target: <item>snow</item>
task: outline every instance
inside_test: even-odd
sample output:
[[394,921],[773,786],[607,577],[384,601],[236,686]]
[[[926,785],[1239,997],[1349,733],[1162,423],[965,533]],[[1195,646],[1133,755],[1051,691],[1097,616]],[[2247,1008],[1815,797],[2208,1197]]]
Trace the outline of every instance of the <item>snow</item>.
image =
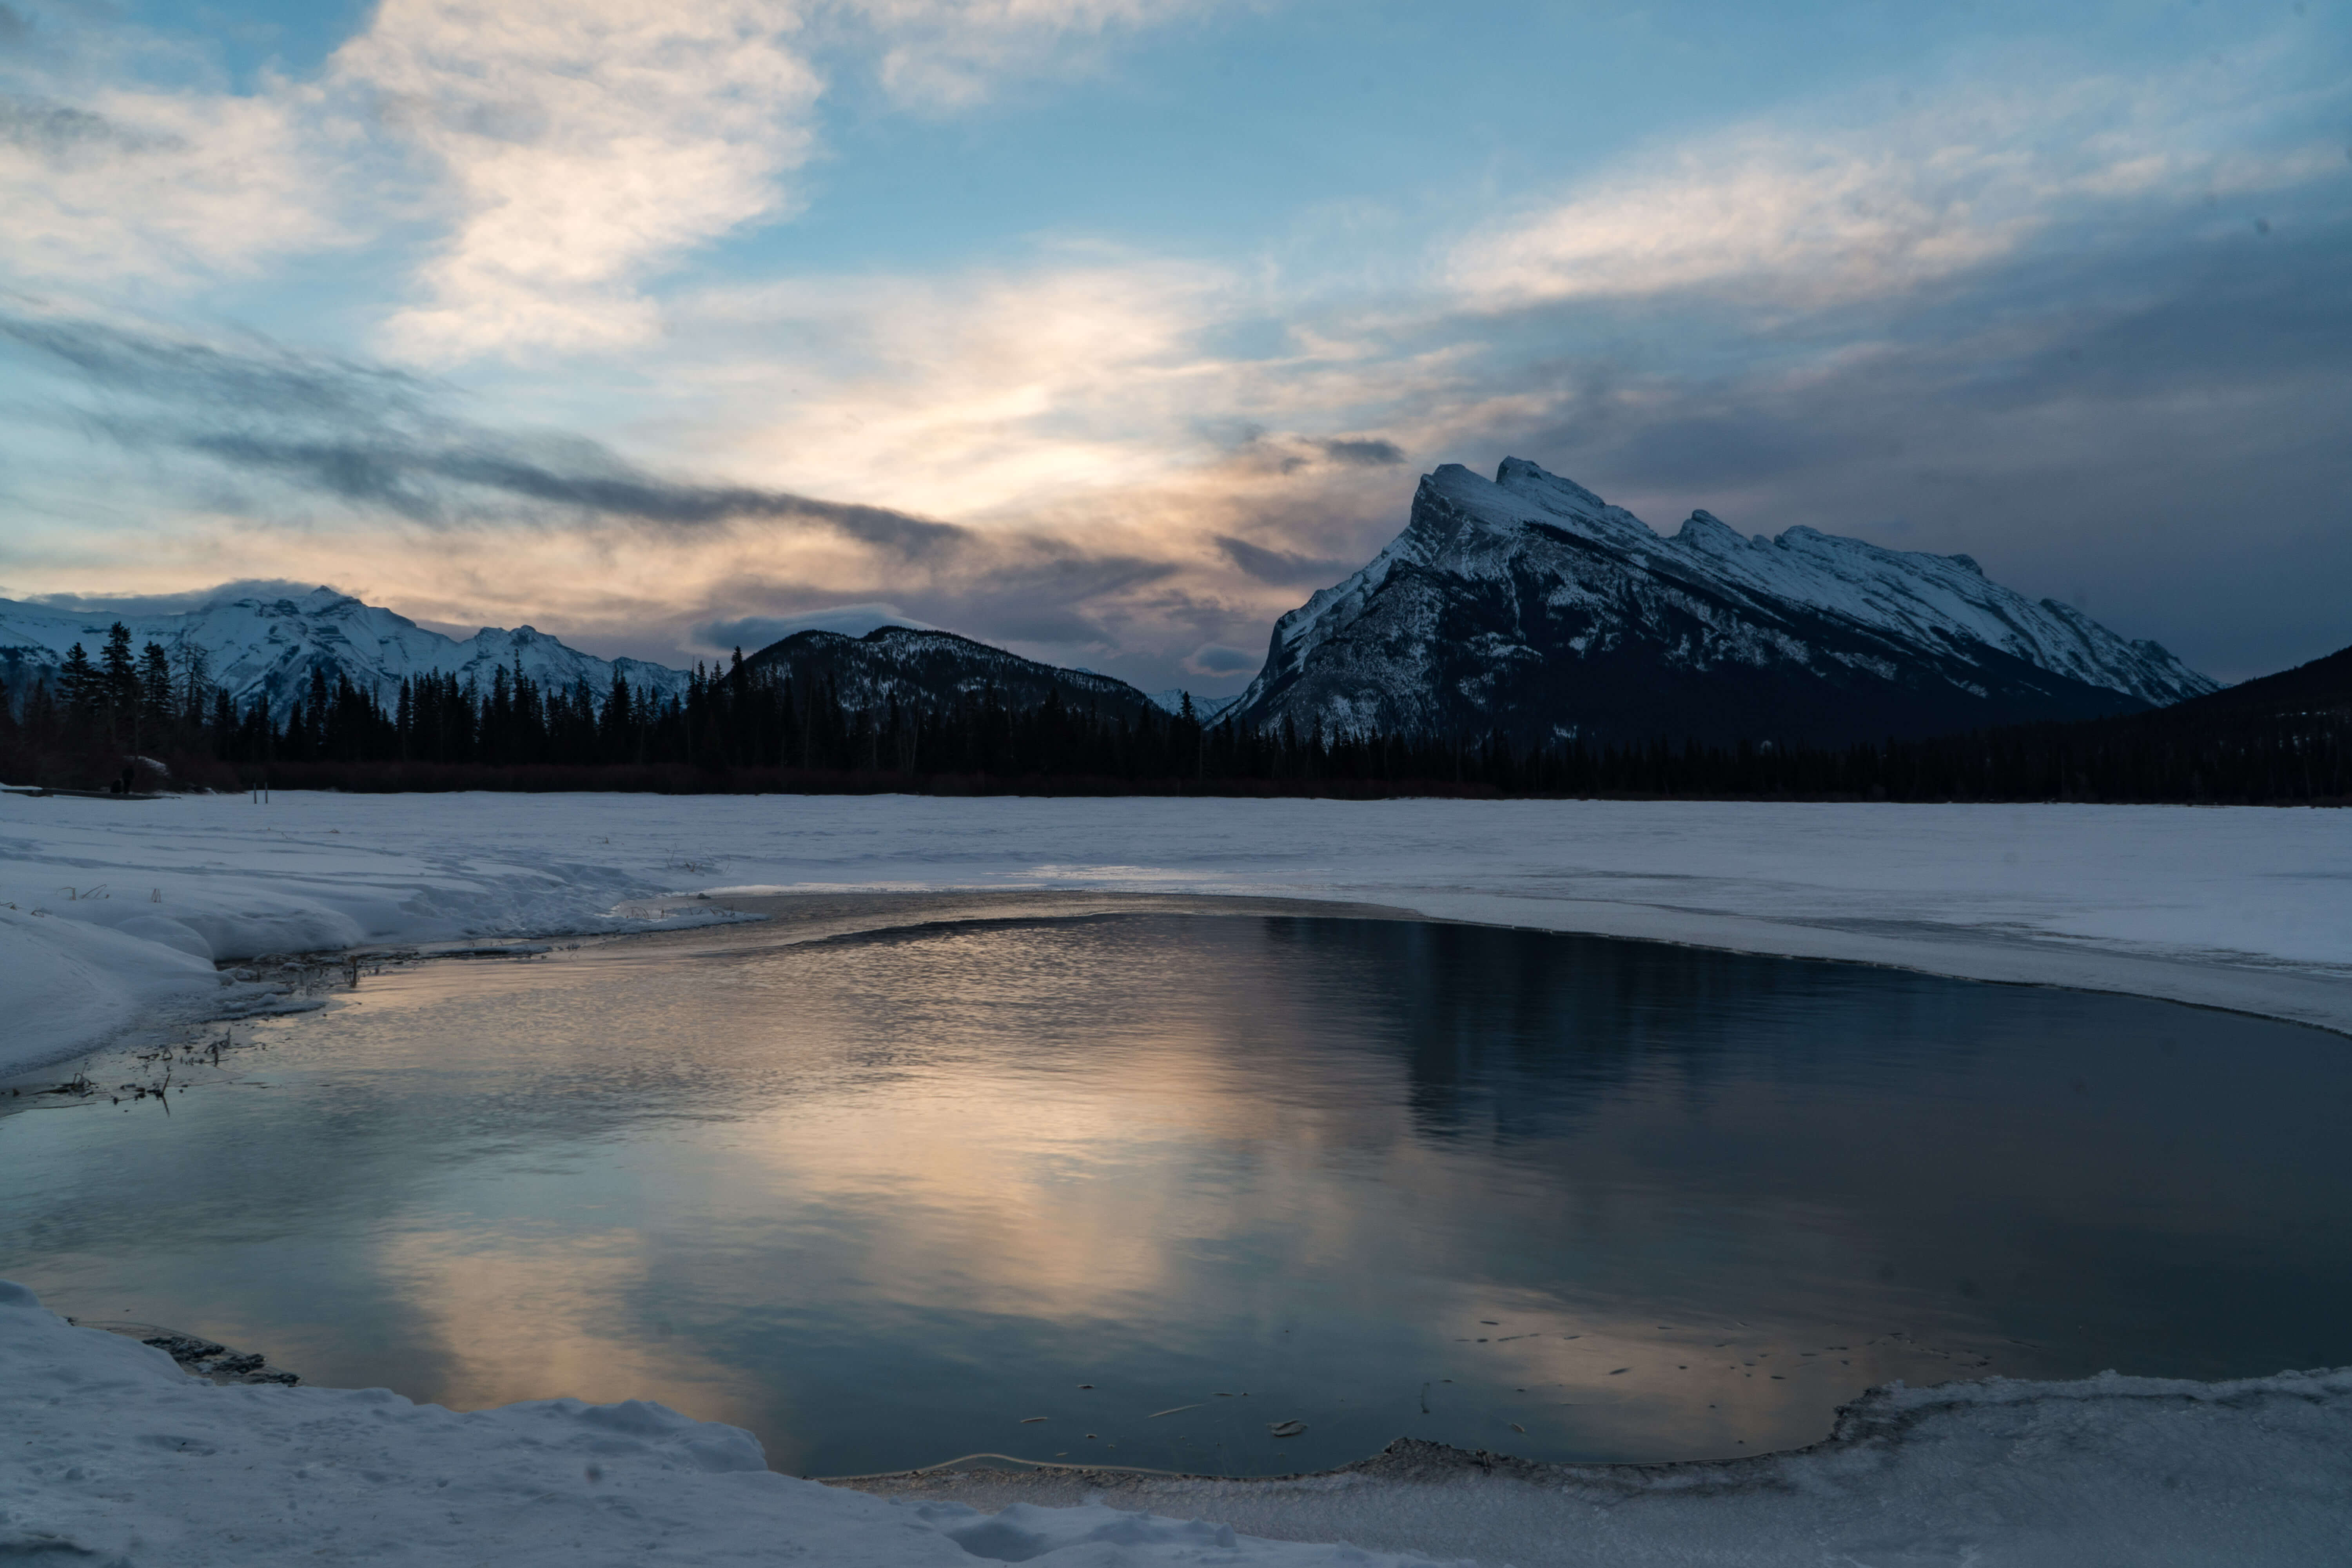
[[1240,693],[1218,696],[1205,695],[1181,688],[1171,688],[1145,694],[1154,705],[1171,715],[1181,713],[1183,700],[1188,694],[1192,697],[1196,715],[1204,720],[1213,720],[1240,700]]
[[1522,1568],[1643,1568],[1646,1565],[2006,1564],[2304,1564],[2352,1559],[2352,1368],[2214,1384],[2104,1375],[2072,1383],[1982,1382],[1875,1389],[1844,1411],[1832,1437],[1806,1450],[1730,1462],[1641,1466],[1539,1465],[1409,1442],[1342,1472],[1268,1482],[1129,1476],[965,1472],[867,1483],[886,1495],[1003,1508],[1086,1498],[1116,1506],[1199,1510],[1240,1531],[1294,1538],[1343,1535],[1368,1548],[1396,1550],[1403,1543]]
[[15,686],[40,674],[54,678],[67,650],[77,643],[95,660],[118,619],[131,631],[134,651],[152,639],[174,652],[184,644],[206,653],[212,680],[226,687],[240,711],[266,692],[281,715],[289,700],[305,694],[313,665],[339,671],[390,708],[402,679],[433,671],[473,679],[487,689],[494,668],[520,668],[539,683],[568,689],[582,679],[602,697],[617,668],[632,684],[674,697],[686,689],[686,672],[629,658],[612,662],[583,654],[527,626],[511,630],[486,627],[462,642],[421,626],[398,615],[323,586],[298,598],[223,600],[185,612],[120,615],[107,610],[76,610],[0,599],[0,675]]
[[2312,1563],[2352,1557],[2352,1369],[2207,1384],[2103,1375],[2074,1384],[1982,1383],[1873,1390],[1813,1448],[1748,1460],[1659,1466],[1541,1466],[1412,1444],[1330,1475],[1254,1483],[1105,1472],[946,1472],[830,1487],[771,1472],[754,1436],[645,1402],[538,1401],[463,1415],[373,1390],[217,1384],[184,1373],[162,1350],[57,1318],[19,1285],[0,1285],[0,1555],[178,1568],[310,1563],[583,1564],[813,1563],[839,1568],[1027,1561],[1049,1568],[1132,1568],[1184,1563],[1248,1568],[1370,1568],[1445,1560],[1543,1565],[1911,1563]]
[[[1685,610],[1704,616],[1710,602],[1744,607],[1768,616],[1795,606],[1910,647],[1972,661],[1992,649],[2078,680],[2164,705],[2219,689],[2153,641],[2129,642],[2068,605],[2033,599],[1991,581],[1970,558],[1897,551],[1804,527],[1748,539],[1706,510],[1696,512],[1673,537],[1661,535],[1634,514],[1525,459],[1506,458],[1491,482],[1459,464],[1443,465],[1422,479],[1408,526],[1365,567],[1276,621],[1266,664],[1242,700],[1242,710],[1252,712],[1316,651],[1364,615],[1399,563],[1475,580],[1506,579],[1530,550],[1564,578],[1552,604],[1589,598],[1597,613],[1624,614],[1613,605],[1633,590],[1622,578],[1622,563],[1630,563],[1636,577],[1705,590]],[[1604,547],[1600,560],[1580,552],[1564,557],[1528,530],[1531,523],[1564,531]],[[1804,663],[1802,647],[1782,653]]]
[[1299,898],[1381,905],[1434,918],[1680,942],[1739,951],[1885,963],[1956,976],[2122,991],[2352,1029],[2352,814],[2306,809],[1668,803],[465,795],[361,795],[280,793],[265,805],[240,795],[121,801],[0,795],[0,1073],[56,1062],[98,1046],[136,1020],[256,1005],[252,987],[227,984],[213,964],[293,951],[614,931],[724,917],[723,901],[660,899],[734,889],[1066,889]]
[[[124,800],[0,796],[0,1072],[64,1058],[146,1020],[285,1005],[266,988],[216,973],[213,963],[295,949],[546,937],[727,918],[727,896],[785,889],[1060,889],[1272,896],[1385,906],[1424,915],[1907,965],[1941,973],[2131,991],[2352,1027],[2352,814],[2310,810],[1640,803],[285,795]],[[1878,1390],[1824,1446],[1734,1464],[1574,1468],[1406,1453],[1330,1476],[1260,1484],[1108,1476],[926,1478],[888,1499],[769,1473],[753,1437],[649,1405],[548,1401],[460,1415],[379,1391],[211,1384],[130,1339],[71,1327],[0,1282],[0,1552],[142,1564],[268,1564],[327,1559],[420,1563],[936,1563],[1365,1565],[1472,1556],[1489,1563],[2308,1563],[2352,1559],[2352,1372],[2310,1373],[2215,1385],[2121,1378]]]
[[336,1562],[431,1565],[496,1561],[504,1565],[809,1563],[833,1568],[915,1568],[992,1560],[1071,1568],[1211,1563],[1253,1568],[1402,1568],[1425,1559],[1255,1539],[1213,1524],[1091,1506],[1013,1509],[992,1520],[954,1505],[902,1504],[773,1473],[751,1434],[637,1400],[603,1406],[554,1399],[465,1414],[413,1403],[388,1391],[223,1384],[186,1375],[163,1352],[100,1330],[71,1327],[20,1286],[0,1285],[0,1557],[184,1567]]

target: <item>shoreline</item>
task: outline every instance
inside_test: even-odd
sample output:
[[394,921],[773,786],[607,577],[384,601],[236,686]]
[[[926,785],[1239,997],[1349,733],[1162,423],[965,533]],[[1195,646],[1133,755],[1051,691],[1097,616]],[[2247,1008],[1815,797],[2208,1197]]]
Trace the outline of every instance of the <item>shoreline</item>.
[[472,1561],[489,1539],[517,1568],[649,1561],[752,1565],[789,1554],[842,1568],[950,1568],[976,1560],[1093,1568],[1223,1562],[1242,1568],[1429,1568],[1437,1562],[1536,1568],[1643,1568],[1735,1560],[1747,1568],[1810,1568],[1825,1561],[2288,1564],[2340,1560],[2352,1537],[2352,1368],[2206,1384],[2106,1374],[2070,1383],[1979,1382],[1916,1389],[1884,1384],[1842,1408],[1828,1439],[1754,1458],[1663,1465],[1549,1465],[1406,1440],[1341,1469],[1254,1480],[1076,1468],[1037,1472],[928,1471],[817,1482],[774,1472],[751,1434],[642,1402],[534,1401],[461,1414],[375,1389],[216,1384],[132,1337],[67,1324],[22,1287],[0,1280],[0,1410],[26,1441],[0,1451],[0,1549],[98,1559],[267,1568],[316,1561],[323,1542],[350,1558],[422,1563]]
[[777,893],[1190,895],[1381,909],[1414,918],[1667,942],[1760,955],[1870,963],[1968,980],[2116,992],[2352,1032],[2352,815],[2223,808],[1594,802],[1269,802],[925,797],[362,796],[281,794],[268,805],[226,797],[168,796],[131,814],[71,799],[0,798],[0,1016],[11,1019],[0,1074],[72,1059],[159,1018],[194,1019],[217,1002],[225,966],[254,956],[595,935],[674,924],[640,914]]

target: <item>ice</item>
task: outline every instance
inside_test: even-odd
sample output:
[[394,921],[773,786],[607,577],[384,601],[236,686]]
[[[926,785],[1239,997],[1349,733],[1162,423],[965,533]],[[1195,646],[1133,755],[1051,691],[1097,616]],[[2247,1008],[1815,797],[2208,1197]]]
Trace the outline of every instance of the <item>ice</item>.
[[1129,1568],[1181,1563],[1259,1568],[1380,1568],[1465,1559],[1520,1568],[1737,1564],[2305,1564],[2352,1560],[2352,1369],[2207,1384],[2104,1375],[2074,1384],[1985,1383],[1877,1390],[1846,1411],[1833,1437],[1807,1450],[1731,1462],[1644,1466],[1542,1466],[1412,1443],[1332,1475],[1248,1482],[1100,1472],[927,1474],[831,1487],[770,1472],[751,1435],[643,1402],[538,1401],[461,1415],[384,1391],[216,1384],[184,1374],[163,1351],[58,1319],[19,1285],[0,1284],[0,1557],[195,1568],[343,1562],[404,1564],[824,1563],[828,1568],[1025,1562],[1049,1568]]
[[1375,904],[1437,918],[1680,942],[1740,951],[1884,963],[1970,978],[2123,991],[2352,1029],[2352,814],[2312,809],[1591,802],[447,795],[279,794],[265,805],[240,795],[117,801],[0,795],[0,1072],[66,1059],[143,1017],[222,1009],[232,998],[209,962],[367,944],[490,942],[666,928],[729,916],[722,900],[691,896],[728,888],[1059,889],[1275,896]]
[[2352,1368],[2210,1384],[2105,1374],[2073,1383],[1988,1382],[1876,1389],[1843,1412],[1833,1436],[1807,1449],[1729,1462],[1608,1466],[1541,1465],[1403,1441],[1373,1460],[1326,1475],[1259,1481],[1048,1471],[924,1473],[858,1483],[898,1499],[1002,1510],[1008,1538],[1029,1531],[1029,1512],[1058,1502],[1202,1515],[1246,1535],[1350,1540],[1370,1550],[1417,1550],[1528,1568],[1636,1568],[1995,1565],[2004,1568],[2314,1563],[2352,1562]]
[[582,1564],[822,1564],[828,1568],[969,1567],[981,1558],[1078,1568],[1213,1563],[1258,1568],[1410,1568],[1420,1557],[1255,1539],[1208,1525],[1102,1508],[1023,1509],[1000,1525],[952,1506],[903,1504],[772,1473],[751,1434],[637,1400],[600,1406],[563,1398],[460,1415],[387,1392],[214,1384],[184,1374],[165,1352],[121,1336],[68,1325],[20,1285],[0,1282],[0,1558],[161,1568],[257,1568],[325,1561],[432,1566],[497,1561],[504,1568],[570,1568]]

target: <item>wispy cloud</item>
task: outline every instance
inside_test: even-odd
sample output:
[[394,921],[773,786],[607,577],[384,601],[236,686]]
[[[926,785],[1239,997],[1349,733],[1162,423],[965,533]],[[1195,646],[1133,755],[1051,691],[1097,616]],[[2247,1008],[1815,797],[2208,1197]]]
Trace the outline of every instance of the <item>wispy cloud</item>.
[[1499,220],[1454,247],[1445,279],[1475,309],[1509,309],[1540,301],[1625,300],[1700,289],[1805,310],[1896,295],[2015,255],[2033,238],[2134,199],[2245,194],[2305,182],[2342,161],[2334,137],[2260,151],[2244,146],[2249,131],[2294,117],[2297,104],[2279,101],[2273,47],[2226,71],[2195,68],[2152,79],[2073,78],[2028,71],[1997,85],[1977,79],[1880,105],[1853,100],[1681,140]]
[[798,20],[791,8],[752,0],[508,0],[489,7],[466,0],[385,0],[369,28],[337,52],[330,79],[369,95],[392,134],[419,150],[444,172],[450,237],[422,270],[424,300],[397,312],[384,328],[389,347],[430,361],[519,347],[607,347],[641,341],[656,330],[657,310],[635,290],[647,274],[730,230],[783,212],[791,198],[782,178],[808,155],[819,77],[791,43]]
[[[378,346],[413,363],[449,363],[482,355],[616,351],[650,341],[664,325],[650,283],[703,245],[792,213],[801,198],[793,177],[815,152],[824,70],[805,36],[811,13],[881,57],[895,92],[936,110],[981,102],[999,76],[1047,69],[1063,53],[1200,10],[1204,0],[675,0],[652,7],[634,0],[383,0],[363,27],[309,79],[266,75],[248,91],[201,85],[210,73],[173,56],[163,86],[139,85],[141,63],[159,47],[119,18],[85,15],[67,26],[79,65],[12,73],[40,89],[6,97],[11,71],[0,70],[0,264],[20,279],[85,285],[116,279],[187,287],[252,272],[266,261],[368,239],[406,249],[415,260],[408,295],[380,321]],[[28,35],[21,16],[0,12],[0,35]]]
[[1097,64],[1099,46],[1108,38],[1199,16],[1229,5],[1232,0],[838,0],[833,10],[861,24],[879,44],[878,76],[887,90],[904,106],[932,112],[970,107],[992,98],[1005,81],[1050,69],[1066,72]]

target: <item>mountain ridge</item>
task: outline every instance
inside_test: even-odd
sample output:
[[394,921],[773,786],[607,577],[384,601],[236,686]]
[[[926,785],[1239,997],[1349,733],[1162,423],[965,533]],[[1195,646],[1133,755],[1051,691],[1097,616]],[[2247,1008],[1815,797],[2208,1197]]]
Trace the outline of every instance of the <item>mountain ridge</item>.
[[1710,513],[1697,510],[1670,537],[1578,484],[1513,457],[1487,481],[1460,465],[1444,465],[1421,479],[1406,528],[1364,567],[1276,620],[1265,665],[1232,713],[1239,723],[1433,733],[1504,731],[1527,742],[1570,739],[1774,739],[1815,744],[2136,710],[2220,689],[2152,641],[2128,642],[2068,605],[2030,599],[1989,579],[1972,558],[1900,552],[1803,527],[1745,538]]
[[744,658],[746,669],[788,671],[797,679],[830,679],[843,699],[854,705],[882,707],[892,700],[937,706],[992,689],[1016,710],[1040,706],[1051,696],[1074,708],[1104,710],[1130,720],[1158,707],[1151,696],[1117,678],[1042,663],[951,632],[886,624],[858,637],[818,628],[800,631]]
[[687,689],[688,673],[635,658],[606,660],[572,648],[527,625],[511,629],[483,627],[468,639],[457,639],[327,586],[302,595],[226,597],[186,611],[148,614],[66,608],[0,599],[0,677],[14,692],[33,679],[54,679],[67,650],[77,642],[94,658],[104,645],[110,626],[119,621],[131,631],[134,648],[152,640],[173,652],[188,644],[205,649],[212,675],[241,711],[266,695],[279,712],[305,693],[314,667],[348,679],[389,710],[404,678],[429,673],[472,677],[487,689],[493,668],[520,668],[541,684],[565,687],[583,679],[601,695],[617,669],[633,685],[677,697]]

